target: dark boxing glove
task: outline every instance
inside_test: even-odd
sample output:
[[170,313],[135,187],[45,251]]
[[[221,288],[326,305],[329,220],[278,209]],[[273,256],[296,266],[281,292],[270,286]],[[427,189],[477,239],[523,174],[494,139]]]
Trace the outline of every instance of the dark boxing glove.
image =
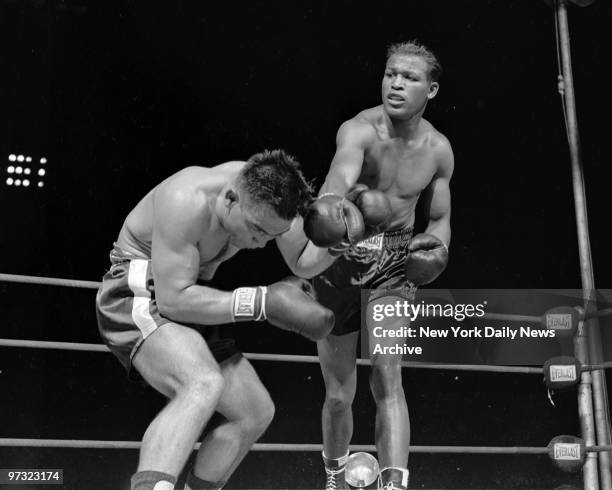
[[319,340],[327,336],[333,328],[335,320],[333,312],[316,301],[314,289],[309,281],[297,277],[291,276],[269,286],[249,287],[238,288],[234,291],[232,299],[232,317],[234,321],[260,321],[267,320],[271,324],[282,329],[296,332],[313,341]]
[[[363,240],[380,233],[386,230],[391,220],[391,206],[388,197],[382,192],[378,190],[370,190],[365,184],[355,184],[348,192],[345,197],[354,204],[361,213],[364,223],[364,232],[361,239]],[[353,243],[345,241],[337,245],[330,248],[329,253],[333,255],[339,255],[348,251]]]
[[391,206],[388,197],[382,192],[378,190],[370,190],[365,184],[357,184],[348,191],[345,197],[356,205],[363,217],[365,228],[364,239],[385,231],[391,220]]
[[408,248],[409,253],[405,262],[405,274],[408,281],[413,285],[418,286],[428,284],[435,280],[446,268],[448,260],[448,248],[441,240],[430,234],[422,233],[415,236],[411,241]]
[[357,242],[363,238],[365,227],[362,216],[358,208],[350,201],[336,194],[323,194],[309,206],[304,219],[304,231],[307,237],[318,247],[332,247],[345,241],[352,244]]

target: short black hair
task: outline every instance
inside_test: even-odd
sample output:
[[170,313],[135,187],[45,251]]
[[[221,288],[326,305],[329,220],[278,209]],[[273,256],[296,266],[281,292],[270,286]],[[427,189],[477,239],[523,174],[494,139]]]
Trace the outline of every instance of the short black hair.
[[303,215],[313,198],[313,189],[310,183],[306,181],[301,171],[299,162],[293,157],[280,148],[273,150],[265,150],[250,157],[241,172],[239,180],[240,185],[248,194],[250,199],[255,203],[269,205],[281,219],[292,219],[299,215]]
[[428,75],[430,80],[436,82],[438,81],[442,73],[442,66],[434,53],[424,45],[415,40],[403,42],[390,45],[387,50],[387,61],[394,55],[416,56],[422,58],[429,66]]

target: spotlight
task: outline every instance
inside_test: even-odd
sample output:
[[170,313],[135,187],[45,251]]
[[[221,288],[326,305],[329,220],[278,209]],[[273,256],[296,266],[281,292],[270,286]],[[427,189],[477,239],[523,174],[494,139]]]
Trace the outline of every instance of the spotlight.
[[15,173],[18,174],[22,174],[23,170],[24,169],[20,166],[17,166],[15,169]]
[[24,170],[24,174],[26,175],[30,175],[31,171],[31,169],[29,168],[25,168]]
[[25,159],[26,162],[28,163],[32,162],[32,158],[31,156],[27,156]]
[[14,182],[12,178],[10,177],[6,179],[6,184],[10,186],[13,185],[13,181]]
[[11,174],[15,172],[15,167],[11,165],[12,166],[7,167],[7,171],[10,175]]
[[21,185],[21,181],[20,179],[16,179],[14,182],[15,187],[16,186],[20,186]]
[[24,179],[22,183],[24,187],[28,187],[30,185],[30,181],[28,179]]
[[40,162],[41,164],[45,164],[47,163],[47,159],[45,157],[41,157],[43,158],[40,158]]
[[15,154],[11,154],[8,156],[8,160],[11,162],[15,162],[17,158]]
[[24,160],[24,156],[22,155],[18,155],[17,157],[17,161],[19,162],[23,162]]
[[38,171],[38,175],[42,177],[43,176],[45,175],[46,171],[43,169],[39,169]]
[[37,185],[38,185],[39,189],[40,188],[44,187],[44,182],[40,181],[39,181]]

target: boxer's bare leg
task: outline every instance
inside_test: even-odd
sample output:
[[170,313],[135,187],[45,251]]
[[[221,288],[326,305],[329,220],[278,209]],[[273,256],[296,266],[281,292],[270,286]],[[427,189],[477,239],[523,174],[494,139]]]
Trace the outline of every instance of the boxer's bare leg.
[[207,435],[203,440],[195,461],[193,472],[199,479],[211,482],[221,482],[227,480],[255,442],[268,427],[274,416],[274,405],[268,392],[261,382],[252,366],[246,358],[237,355],[221,363],[221,370],[224,380],[224,389],[216,409],[227,419]]
[[[372,364],[370,374],[370,386],[376,405],[375,439],[378,457],[381,468],[388,467],[407,468],[410,439],[410,427],[408,409],[402,383],[401,363],[402,355],[377,354],[372,356]],[[403,345],[406,339],[399,337],[373,337],[373,328],[368,328],[370,347],[370,352],[373,352],[372,345],[379,344],[384,350],[385,346]],[[375,325],[386,330],[398,329],[406,325],[406,319],[402,317],[386,317]],[[389,304],[389,298],[381,298],[368,303],[367,319],[373,318],[372,309],[375,304]]]
[[330,335],[317,343],[318,353],[326,390],[325,400],[322,412],[322,424],[324,455],[328,458],[340,458],[346,455],[353,431],[352,403],[355,395],[356,385],[356,349],[359,331],[340,336]]
[[205,424],[213,413],[223,391],[224,383],[219,367],[201,335],[193,329],[174,323],[169,323],[160,327],[146,339],[133,359],[133,365],[149,384],[170,399],[168,403],[152,422],[146,431],[142,442],[138,471],[152,470],[178,476],[186,462]]

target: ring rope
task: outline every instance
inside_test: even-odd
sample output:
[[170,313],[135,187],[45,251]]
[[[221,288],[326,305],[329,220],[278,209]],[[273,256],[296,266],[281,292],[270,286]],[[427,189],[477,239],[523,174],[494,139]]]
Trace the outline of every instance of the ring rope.
[[44,285],[48,285],[70,287],[92,289],[98,289],[102,282],[55,278],[9,274],[0,274],[0,281],[5,282],[22,283]]
[[526,315],[513,314],[495,313],[485,312],[483,316],[474,318],[473,319],[477,320],[481,319],[506,321],[506,320],[518,322],[531,323],[540,323],[542,320],[542,316]]
[[[76,440],[41,439],[0,438],[0,447],[42,447],[65,448],[112,449],[137,449],[141,446],[141,442],[135,441]],[[410,446],[410,451],[416,453],[432,453],[487,454],[493,453],[500,454],[545,454],[549,451],[547,447],[491,447],[469,446]],[[261,443],[257,443],[252,446],[253,451],[322,451],[322,444]],[[376,451],[376,445],[350,445],[350,451]],[[200,446],[199,442],[193,447],[196,451]]]
[[[452,370],[467,371],[509,373],[534,374],[543,374],[543,369],[539,367],[482,365],[433,363],[421,363],[401,362],[402,367],[422,369]],[[92,352],[111,352],[104,344],[96,344],[61,342],[42,341],[11,339],[0,339],[0,347],[35,348],[57,350],[66,350]],[[320,364],[320,360],[317,356],[259,353],[243,353],[244,357],[250,360],[310,363]],[[371,365],[371,359],[357,359],[357,365]]]
[[[8,282],[58,286],[79,288],[92,289],[98,289],[102,283],[98,281],[90,281],[45,277],[0,273],[0,282]],[[533,323],[541,323],[542,316],[496,313],[487,312],[480,319],[511,321]],[[612,315],[612,307],[607,309],[597,310],[580,314],[580,319],[585,320]]]
[[[104,449],[139,449],[142,443],[138,441],[84,440],[5,438],[0,438],[0,447],[30,447],[55,448]],[[410,445],[409,449],[411,453],[446,454],[549,454],[549,447],[518,446],[511,447],[501,446],[436,446],[428,445],[414,446]],[[299,451],[303,452],[322,451],[324,445],[320,444],[263,443],[255,443],[250,450],[257,451]],[[599,452],[612,451],[612,445],[594,445],[585,447],[585,452]],[[352,452],[363,451],[376,452],[376,445],[351,445],[348,449]],[[194,446],[194,450],[198,450],[201,444],[197,442]]]
[[[0,447],[30,447],[53,448],[119,449],[139,449],[142,442],[136,441],[88,440],[81,440],[6,438],[0,438]],[[549,454],[549,447],[518,446],[511,447],[503,446],[438,446],[426,445],[414,446],[410,445],[409,449],[411,453],[448,454]],[[306,452],[315,451],[320,452],[323,448],[322,444],[261,443],[257,443],[252,446],[252,451],[301,451]],[[597,452],[612,451],[612,445],[594,445],[585,447],[585,452]],[[376,445],[351,445],[349,449],[353,452],[360,451],[376,452]],[[200,449],[200,443],[194,444],[194,450]]]

